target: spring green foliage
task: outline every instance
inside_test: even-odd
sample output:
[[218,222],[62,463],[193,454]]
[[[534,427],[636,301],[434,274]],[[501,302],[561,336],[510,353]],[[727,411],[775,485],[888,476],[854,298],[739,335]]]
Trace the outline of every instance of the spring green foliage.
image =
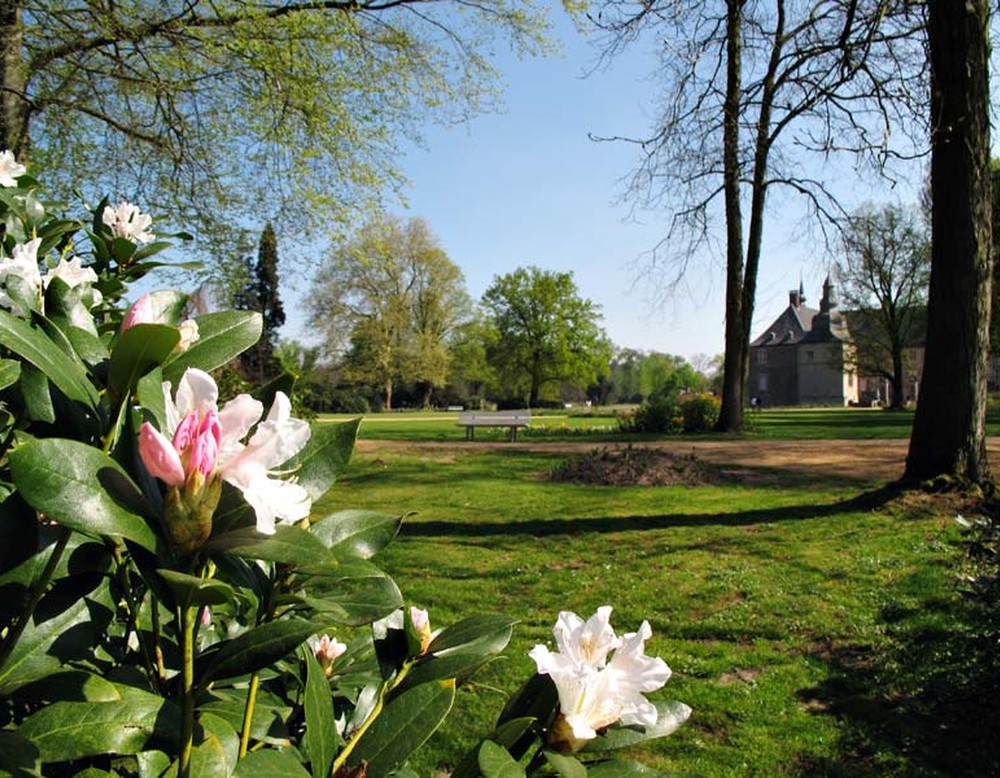
[[309,304],[314,328],[323,336],[328,353],[344,353],[344,375],[351,382],[376,386],[381,391],[383,410],[391,410],[394,386],[403,379],[425,385],[427,402],[433,387],[443,385],[447,376],[448,357],[445,339],[468,317],[469,303],[461,270],[449,259],[423,220],[382,216],[360,227],[352,237],[332,247],[330,260],[315,277]]
[[567,382],[586,388],[606,372],[612,348],[600,324],[600,306],[580,296],[570,273],[546,271],[536,267],[527,267],[496,277],[484,294],[482,301],[495,334],[490,345],[489,359],[509,397],[521,400],[533,407]]
[[172,208],[172,217],[202,233],[232,236],[239,221],[260,223],[281,213],[283,234],[344,221],[402,182],[394,159],[402,141],[415,138],[428,117],[454,122],[494,105],[494,72],[487,55],[494,45],[507,45],[524,54],[543,52],[544,13],[533,4],[500,0],[473,3],[348,1],[271,3],[254,1],[175,4],[130,0],[111,3],[104,0],[12,0],[0,8],[0,146],[51,174],[54,189],[66,196],[84,186]]

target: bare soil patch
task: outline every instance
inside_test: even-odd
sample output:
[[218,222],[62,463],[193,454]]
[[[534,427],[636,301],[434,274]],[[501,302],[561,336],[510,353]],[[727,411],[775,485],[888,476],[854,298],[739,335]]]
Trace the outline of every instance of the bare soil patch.
[[584,453],[574,454],[552,471],[551,477],[553,481],[602,486],[661,486],[676,485],[693,486],[730,483],[736,479],[717,466],[703,461],[692,455],[642,447],[625,446],[597,448]]

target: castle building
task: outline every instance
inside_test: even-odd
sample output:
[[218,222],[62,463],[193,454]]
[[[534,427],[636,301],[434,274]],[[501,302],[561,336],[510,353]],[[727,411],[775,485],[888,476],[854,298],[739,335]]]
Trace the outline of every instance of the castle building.
[[818,310],[807,307],[803,286],[789,292],[789,305],[762,335],[750,343],[750,358],[748,392],[761,405],[766,407],[796,405],[832,406],[854,404],[859,401],[859,384],[856,367],[857,361],[846,320],[838,306],[833,285],[828,276],[823,285],[823,293]]

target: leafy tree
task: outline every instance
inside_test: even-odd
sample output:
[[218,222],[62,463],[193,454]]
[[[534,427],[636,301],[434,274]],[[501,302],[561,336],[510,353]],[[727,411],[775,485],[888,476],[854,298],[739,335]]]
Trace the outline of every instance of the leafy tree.
[[488,355],[506,392],[520,394],[530,407],[536,406],[547,390],[557,389],[564,382],[586,387],[606,371],[612,348],[600,325],[600,306],[580,297],[571,273],[563,273],[528,267],[495,278],[482,299],[496,334],[495,344]]
[[[432,388],[446,383],[448,360],[446,344],[449,335],[467,316],[470,305],[461,271],[447,256],[423,220],[386,216],[367,223],[348,239],[332,248],[331,260],[316,276],[309,302],[314,326],[324,337],[328,352],[344,354],[346,378],[379,386],[385,411],[392,408],[393,387],[401,381],[411,381]],[[429,392],[425,388],[424,400],[429,400]]]
[[848,221],[844,234],[843,259],[839,266],[842,298],[846,307],[853,309],[849,319],[850,333],[857,347],[857,369],[861,374],[885,376],[892,384],[892,407],[903,407],[907,350],[923,334],[927,288],[930,266],[930,244],[919,215],[896,206],[886,206],[879,210],[869,207],[856,212]]
[[135,0],[3,0],[0,13],[0,148],[10,148],[20,160],[60,173],[59,188],[64,195],[79,189],[82,170],[99,192],[125,193],[149,206],[170,207],[178,221],[233,231],[234,215],[262,220],[282,211],[282,228],[289,231],[347,216],[401,180],[393,160],[401,137],[414,137],[428,116],[457,121],[491,104],[494,72],[485,56],[492,38],[502,36],[521,52],[542,51],[543,16],[534,7],[510,0],[484,0],[474,3],[415,0],[294,0],[272,4],[263,0],[173,3]]
[[979,482],[990,477],[985,444],[986,390],[992,272],[990,141],[989,40],[989,3],[984,0],[929,0],[928,28],[931,71],[931,134],[932,250],[925,361],[904,478],[918,481],[944,474]]
[[448,383],[460,394],[464,401],[483,401],[488,390],[496,384],[495,372],[489,361],[490,341],[495,334],[481,316],[476,316],[456,329],[449,344],[449,372]]
[[262,233],[256,263],[248,257],[244,260],[246,275],[245,285],[234,295],[233,303],[236,308],[255,311],[261,314],[263,323],[262,335],[257,344],[246,351],[241,358],[241,365],[247,379],[258,384],[265,383],[280,373],[280,366],[274,356],[278,330],[285,322],[285,313],[279,294],[278,260],[277,239],[272,225],[268,223]]
[[[625,195],[641,206],[667,206],[672,212],[671,229],[652,254],[644,279],[669,291],[683,276],[691,257],[714,242],[712,227],[716,207],[724,217],[726,270],[726,314],[723,389],[718,429],[734,432],[741,428],[749,364],[749,343],[765,223],[767,197],[773,187],[785,187],[804,196],[812,209],[832,219],[840,213],[835,197],[805,166],[805,150],[827,155],[842,150],[884,161],[888,139],[909,136],[899,126],[922,138],[923,125],[911,107],[926,64],[919,39],[923,21],[910,3],[879,0],[832,0],[818,4],[776,0],[766,2],[681,0],[601,1],[590,19],[607,34],[605,54],[612,57],[647,32],[663,40],[660,73],[664,83],[661,115],[649,137],[611,139],[634,142],[643,154]],[[676,269],[664,282],[664,261]]]

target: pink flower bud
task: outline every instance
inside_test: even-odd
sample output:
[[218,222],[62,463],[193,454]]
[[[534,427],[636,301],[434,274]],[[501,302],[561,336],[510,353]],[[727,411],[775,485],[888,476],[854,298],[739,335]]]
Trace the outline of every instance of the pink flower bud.
[[172,443],[149,423],[145,421],[140,430],[139,443],[138,447],[141,460],[150,474],[171,486],[181,486],[185,480],[185,472],[179,454]]
[[198,471],[207,478],[215,471],[221,438],[221,429],[218,414],[215,410],[210,410],[200,418],[196,411],[188,414],[177,427],[172,444],[186,465],[185,469],[188,474]]
[[208,606],[204,606],[201,612],[200,621],[201,625],[206,627],[211,625],[212,619],[210,609]]
[[332,663],[347,650],[347,646],[335,638],[331,638],[325,633],[320,640],[313,646],[315,655],[320,664],[324,670],[325,675],[329,678],[332,674]]
[[137,324],[141,324],[154,323],[152,300],[151,296],[147,293],[138,298],[127,310],[119,330],[123,332]]

